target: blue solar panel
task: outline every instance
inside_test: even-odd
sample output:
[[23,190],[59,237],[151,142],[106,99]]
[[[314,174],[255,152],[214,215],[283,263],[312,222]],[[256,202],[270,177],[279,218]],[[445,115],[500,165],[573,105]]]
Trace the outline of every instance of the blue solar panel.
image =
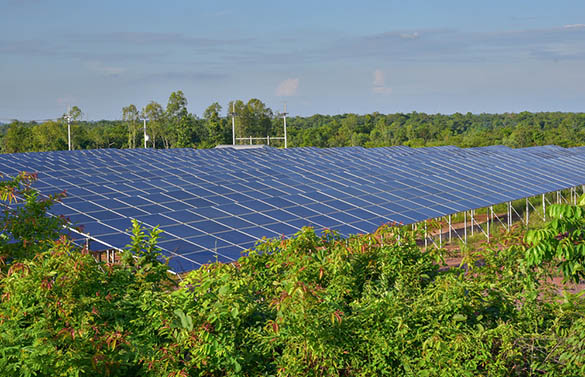
[[[316,229],[335,228],[345,235],[360,232],[371,232],[384,222],[395,221],[406,224],[585,184],[585,148],[564,148],[553,146],[517,149],[500,146],[464,149],[450,146],[412,149],[399,146],[368,149],[357,147],[320,149],[314,148],[235,150],[230,148],[211,150],[175,149],[96,150],[49,152],[0,155],[0,173],[14,175],[23,170],[39,172],[39,181],[34,185],[44,194],[67,190],[68,196],[50,212],[68,216],[74,224],[84,225],[87,232],[96,237],[92,248],[123,247],[130,242],[127,231],[133,217],[148,227],[159,225],[165,232],[160,245],[171,258],[170,266],[178,271],[188,270],[213,260],[233,261],[258,238],[293,234],[303,225],[313,225]],[[82,240],[84,236],[75,234],[76,239]]]

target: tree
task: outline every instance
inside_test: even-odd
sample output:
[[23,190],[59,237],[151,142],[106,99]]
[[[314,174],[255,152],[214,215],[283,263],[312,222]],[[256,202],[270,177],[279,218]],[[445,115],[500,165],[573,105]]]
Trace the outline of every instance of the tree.
[[67,222],[64,218],[47,216],[47,210],[64,197],[64,193],[42,197],[31,186],[37,179],[36,175],[23,172],[12,179],[0,181],[0,199],[4,208],[0,213],[0,228],[2,232],[0,236],[0,264],[5,266],[16,260],[27,259],[34,257],[36,253],[47,248],[47,244],[57,239],[63,227]]
[[148,120],[147,127],[148,125],[148,133],[151,139],[152,147],[156,149],[156,141],[157,137],[161,132],[162,122],[164,122],[164,111],[161,105],[154,101],[152,101],[144,107],[142,111],[142,116]]
[[187,100],[183,92],[180,90],[175,92],[172,92],[169,98],[166,109],[166,115],[171,119],[179,119],[188,115],[187,104]]
[[2,140],[2,149],[3,153],[13,153],[24,152],[33,150],[33,136],[31,127],[17,121],[14,121],[10,123]]
[[81,109],[77,106],[74,106],[70,109],[69,114],[72,118],[73,121],[78,121],[82,120],[83,116],[83,113]]
[[565,280],[577,283],[585,278],[585,208],[585,195],[579,199],[579,205],[561,204],[554,204],[548,207],[548,214],[552,219],[544,228],[528,231],[525,237],[525,241],[529,246],[526,251],[526,261],[530,267],[540,266],[544,263],[555,263],[562,273]]
[[132,104],[126,107],[123,107],[122,112],[122,119],[127,123],[128,131],[128,148],[136,148],[136,137],[138,129],[139,113],[135,105]]
[[167,131],[173,133],[176,148],[177,147],[187,147],[192,145],[190,138],[192,131],[192,123],[189,118],[189,114],[187,108],[187,100],[183,92],[180,90],[170,94],[165,114],[170,127]]
[[33,147],[34,151],[44,151],[67,150],[67,134],[61,122],[53,121],[48,121],[32,127]]
[[88,148],[122,148],[126,144],[128,137],[127,126],[121,121],[100,121],[91,124],[87,130],[88,138],[90,141]]
[[236,120],[236,137],[245,138],[250,136],[255,137],[265,137],[272,134],[272,123],[273,113],[271,109],[266,106],[263,102],[256,98],[252,98],[246,103],[240,100],[233,101],[228,104],[228,115],[233,111],[235,104]]
[[227,119],[223,118],[220,116],[222,108],[220,104],[216,102],[207,107],[204,113],[205,125],[209,136],[208,139],[208,143],[212,146],[230,143],[231,130],[228,126]]
[[246,136],[261,137],[266,137],[272,133],[272,124],[271,120],[273,116],[272,110],[266,106],[263,102],[255,98],[251,98],[244,108],[241,116],[242,122],[242,128]]

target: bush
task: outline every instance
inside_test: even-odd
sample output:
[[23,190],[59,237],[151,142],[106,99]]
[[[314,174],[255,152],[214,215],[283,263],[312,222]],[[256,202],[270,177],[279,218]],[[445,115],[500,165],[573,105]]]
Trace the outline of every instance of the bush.
[[36,179],[36,175],[23,172],[13,179],[0,181],[0,200],[4,202],[2,212],[0,216],[0,227],[2,231],[0,235],[0,263],[5,266],[15,259],[32,258],[39,252],[50,247],[50,243],[57,239],[67,221],[61,217],[47,216],[47,210],[64,196],[64,193],[42,197],[30,186]]
[[[562,297],[546,281],[550,271],[536,263],[520,238],[511,239],[511,246],[496,250],[484,249],[466,269],[438,269],[436,254],[421,251],[416,242],[420,235],[406,227],[381,227],[375,234],[354,236],[344,240],[331,231],[319,237],[308,227],[289,240],[263,240],[249,254],[233,264],[212,263],[188,274],[177,288],[169,278],[156,245],[160,231],[155,229],[146,235],[135,221],[132,237],[119,265],[100,263],[63,237],[57,238],[60,224],[43,214],[46,208],[30,190],[25,207],[5,214],[3,228],[11,231],[1,244],[8,261],[0,274],[0,376],[95,376],[257,376],[382,376],[508,376],[555,375],[580,376],[585,374],[585,308],[582,296],[565,293]],[[3,184],[4,192],[16,192],[22,188],[17,181]],[[18,229],[19,219],[36,219]],[[581,223],[576,223],[572,234],[576,235]]]

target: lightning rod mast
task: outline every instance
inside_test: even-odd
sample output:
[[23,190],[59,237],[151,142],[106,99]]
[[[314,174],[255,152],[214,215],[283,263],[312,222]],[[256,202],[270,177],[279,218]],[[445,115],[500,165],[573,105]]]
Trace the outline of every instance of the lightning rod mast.
[[282,113],[284,122],[284,147],[287,148],[287,128],[286,117],[288,114],[286,111],[286,102],[284,105],[284,112]]
[[144,147],[146,150],[147,146],[148,136],[146,130],[146,125],[147,119],[145,118],[143,118],[143,125],[144,143]]
[[70,127],[71,119],[71,111],[70,106],[68,106],[67,115],[66,113],[65,117],[67,121],[68,133],[68,150],[70,151],[72,150],[71,139],[71,125]]
[[237,144],[236,143],[235,128],[235,117],[237,114],[235,111],[235,100],[232,105],[232,111],[230,114],[232,117],[232,133],[233,145]]

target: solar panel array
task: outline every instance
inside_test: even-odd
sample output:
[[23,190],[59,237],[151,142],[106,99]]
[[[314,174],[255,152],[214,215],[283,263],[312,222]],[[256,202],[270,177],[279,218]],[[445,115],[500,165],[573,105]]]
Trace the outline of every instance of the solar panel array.
[[[311,225],[319,232],[327,228],[336,230],[343,235],[371,232],[386,221],[409,224],[464,211],[585,184],[585,148],[565,148],[550,146],[516,149],[498,146],[463,149],[452,146],[413,149],[403,146],[370,149],[355,147],[321,149],[317,148],[259,149],[237,150],[231,148],[202,150],[188,149],[155,150],[151,149],[113,149],[27,153],[0,155],[0,173],[11,177],[22,171],[39,172],[35,187],[45,195],[66,190],[69,196],[51,210],[51,214],[67,216],[96,241],[91,243],[92,249],[121,248],[128,244],[131,219],[136,219],[148,227],[159,225],[164,231],[164,238],[159,245],[165,255],[171,257],[170,267],[177,272],[192,270],[209,261],[234,261],[261,237],[290,237],[303,226]],[[86,235],[74,233],[74,238],[81,240]]]

